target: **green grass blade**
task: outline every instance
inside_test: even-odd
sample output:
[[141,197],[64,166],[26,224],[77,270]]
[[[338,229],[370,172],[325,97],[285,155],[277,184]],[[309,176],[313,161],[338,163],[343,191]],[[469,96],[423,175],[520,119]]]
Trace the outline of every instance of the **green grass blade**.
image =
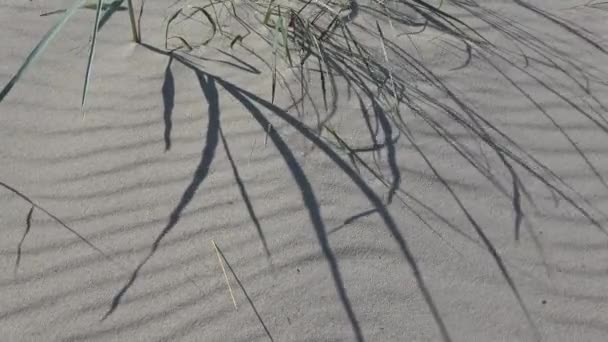
[[318,61],[320,76],[321,84],[321,88],[323,97],[324,107],[327,112],[328,109],[327,95],[326,86],[324,72],[323,68],[323,64],[325,64],[325,61],[323,57],[323,53],[319,42],[312,32],[311,31],[310,35],[313,42],[317,50],[318,56]]
[[23,74],[37,59],[44,51],[48,45],[55,37],[65,24],[72,16],[80,6],[84,4],[86,0],[77,0],[66,11],[56,24],[46,33],[27,57],[17,72],[5,86],[0,93],[0,101],[1,103],[13,87]]
[[95,16],[95,20],[88,59],[83,88],[81,104],[81,110],[84,117],[84,113],[85,114],[84,110],[85,106],[86,98],[90,81],[96,44],[97,35],[101,14],[103,4],[103,0],[97,0],[97,8]]
[[277,24],[278,28],[282,35],[284,45],[287,58],[290,66],[293,66],[293,64],[288,44],[288,34],[284,19],[282,16],[278,18],[278,22]]
[[279,26],[275,24],[275,29],[273,43],[273,55],[272,76],[271,103],[275,103],[274,102],[276,87],[277,62],[278,47],[280,36],[280,32],[278,27]]

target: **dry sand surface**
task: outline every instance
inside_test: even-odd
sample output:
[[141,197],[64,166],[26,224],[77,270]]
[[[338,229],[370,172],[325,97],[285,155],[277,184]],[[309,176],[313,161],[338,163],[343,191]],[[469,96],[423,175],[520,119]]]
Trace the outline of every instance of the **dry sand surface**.
[[[252,52],[223,39],[172,60],[155,48],[164,49],[164,25],[170,1],[146,0],[141,23],[144,47],[131,42],[127,11],[118,11],[100,31],[85,120],[80,115],[80,96],[94,11],[82,9],[0,106],[0,340],[5,341],[495,341],[605,341],[608,332],[608,222],[603,212],[608,212],[608,8],[574,7],[588,0],[549,1],[533,0],[446,1],[442,8],[477,29],[493,46],[467,43],[432,26],[416,36],[399,34],[421,28],[380,20],[387,40],[402,48],[411,60],[389,52],[387,67],[411,92],[400,108],[413,137],[411,141],[377,113],[367,113],[381,143],[388,134],[399,139],[377,153],[361,152],[361,157],[399,189],[388,205],[388,189],[357,161],[358,170],[328,130],[317,135],[312,102],[299,111],[288,107],[290,96],[282,89],[271,105],[271,72]],[[39,14],[68,6],[69,0],[0,0],[0,84],[5,85],[26,56],[59,16]],[[335,110],[326,121],[352,147],[372,143],[359,101],[342,77],[335,76]],[[480,127],[532,167],[528,170],[494,149],[492,144],[462,128],[455,117]],[[351,24],[374,28],[376,23],[364,0]],[[318,83],[309,90],[321,116],[327,117]],[[247,44],[265,60],[272,57],[268,46],[253,39]],[[235,308],[212,241],[218,246],[236,304]],[[295,74],[282,65],[286,82],[299,90]],[[413,59],[435,79],[434,83],[414,72]],[[361,35],[361,40],[379,49],[379,41]],[[424,122],[422,113],[436,121],[436,127]],[[198,67],[186,66],[183,57]]]

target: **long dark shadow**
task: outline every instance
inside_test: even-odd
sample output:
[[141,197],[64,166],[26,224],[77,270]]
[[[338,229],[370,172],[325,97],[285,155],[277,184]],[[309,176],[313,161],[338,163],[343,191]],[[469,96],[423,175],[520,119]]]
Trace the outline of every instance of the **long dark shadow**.
[[[570,145],[574,148],[581,158],[606,189],[608,189],[608,184],[601,173],[586,155],[582,149],[578,145],[568,133],[552,116],[544,107],[533,98],[533,96],[526,91],[520,86],[510,77],[488,58],[486,56],[482,56],[490,66],[500,74],[520,93],[531,103],[533,104],[535,108],[547,118],[551,123],[568,141]],[[539,81],[541,80],[526,72],[526,74],[533,78],[547,88],[549,86]],[[595,121],[598,126],[603,127],[599,122]]]
[[200,162],[196,169],[191,182],[184,192],[178,204],[170,215],[168,223],[155,240],[148,254],[140,263],[133,272],[128,281],[114,297],[110,308],[101,320],[104,320],[112,314],[117,308],[125,294],[135,281],[141,269],[155,253],[164,237],[173,229],[178,222],[183,211],[192,200],[196,192],[209,173],[209,170],[215,156],[215,152],[219,141],[219,118],[220,114],[218,93],[215,84],[214,78],[207,76],[201,72],[196,72],[200,85],[208,104],[208,124],[205,144],[202,153]]
[[245,186],[243,181],[240,175],[236,164],[233,158],[229,147],[221,126],[219,128],[219,133],[223,146],[232,169],[235,180],[239,189],[240,194],[247,209],[249,215],[256,229],[258,235],[262,243],[267,258],[270,262],[271,254],[269,248],[258,218],[256,214]]
[[516,299],[524,314],[526,320],[530,326],[536,340],[539,341],[543,339],[537,327],[532,318],[530,313],[521,296],[503,260],[494,245],[485,233],[483,229],[471,214],[459,197],[456,193],[426,155],[414,141],[410,139],[410,142],[436,177],[447,190],[469,222],[473,227],[487,249],[492,256],[500,271]]
[[[538,330],[530,316],[530,314],[523,301],[503,261],[491,242],[460,200],[455,193],[440,174],[436,173],[436,177],[439,178],[449,191],[465,215],[482,239],[485,246],[490,252],[494,258],[498,266],[515,296],[526,317],[536,337],[539,338]],[[478,133],[491,146],[500,154],[509,152],[498,148],[492,141],[488,139],[488,135],[481,125],[481,120],[485,124],[489,123],[482,120],[484,118],[478,118],[476,114],[469,111],[465,106],[461,106],[465,112],[471,118],[471,123],[467,123],[468,128]],[[514,184],[516,188],[513,195],[514,201],[514,207],[516,211],[516,226],[518,226],[523,218],[523,213],[520,206],[519,191],[522,187],[518,179],[514,179]],[[416,146],[419,153],[425,160],[425,161],[435,174],[436,171],[430,162]],[[455,96],[451,96],[457,103],[462,104]],[[460,122],[465,123],[463,119],[456,117]],[[454,94],[445,89],[450,96]],[[415,145],[413,141],[410,141],[412,145]],[[405,134],[409,140],[409,135]]]
[[[294,128],[316,146],[334,162],[339,169],[346,174],[368,199],[379,214],[383,221],[385,226],[394,238],[413,274],[416,284],[428,306],[434,320],[438,327],[440,335],[444,341],[452,341],[430,292],[427,287],[414,256],[410,250],[407,243],[381,199],[359,174],[327,144],[311,129],[294,117],[277,106],[259,97],[215,76],[206,74],[233,94],[238,96],[237,99],[242,99],[252,107],[252,103],[246,99],[254,101],[269,110]],[[183,65],[197,71],[199,69],[185,58],[180,56],[175,56]],[[169,53],[144,43],[143,46],[151,51],[165,55]],[[253,106],[255,110],[251,113],[266,121],[257,108]],[[271,131],[273,137],[277,134]]]
[[163,84],[161,89],[163,100],[164,109],[163,113],[164,125],[164,133],[165,151],[170,150],[171,146],[172,117],[174,105],[175,91],[174,82],[174,78],[171,70],[171,66],[173,59],[173,55],[171,54],[168,61],[164,74],[164,79]]
[[[478,113],[465,104],[462,100],[429,70],[422,65],[408,64],[414,67],[425,69],[430,80],[452,100],[475,124],[468,122],[461,117],[450,108],[432,98],[427,94],[421,93],[417,94],[422,97],[441,110],[457,123],[477,136],[494,150],[504,154],[504,156],[523,168],[527,172],[543,183],[547,188],[556,193],[570,205],[582,214],[597,228],[602,232],[607,234],[600,223],[584,208],[557,186],[551,182],[541,173],[543,172],[577,195],[578,199],[590,207],[597,211],[597,209],[585,198],[551,169],[538,160],[504,132]],[[495,132],[511,146],[534,164],[540,168],[542,172],[535,170],[534,166],[526,162],[523,158],[516,155],[512,149],[497,143],[496,139],[491,136],[490,131]],[[528,75],[533,78],[548,90],[553,92],[576,109],[581,109],[565,97],[543,83],[537,78],[530,74]],[[487,130],[480,126],[482,124],[486,126]],[[408,63],[418,63],[414,61],[408,61]],[[595,120],[594,123],[598,124]]]
[[263,123],[267,121],[261,114],[258,108],[253,105],[248,99],[253,101],[266,108],[293,127],[306,138],[312,142],[336,164],[359,188],[378,211],[383,220],[385,225],[396,241],[408,264],[411,268],[416,282],[425,300],[438,327],[443,340],[448,341],[452,341],[445,325],[428,289],[423,278],[417,263],[406,242],[393,219],[384,205],[382,200],[353,169],[328,145],[321,140],[314,132],[298,120],[287,113],[277,106],[245,90],[241,89],[230,83],[218,78],[217,81],[221,85],[240,101],[247,105],[253,115]]
[[[302,194],[302,199],[306,207],[322,251],[329,265],[338,295],[346,312],[352,327],[356,340],[360,342],[364,341],[363,335],[346,290],[339,267],[338,262],[332,251],[327,237],[325,225],[322,219],[319,205],[312,187],[306,175],[288,146],[274,129],[267,130],[267,132],[271,140],[285,161],[290,171]],[[218,78],[217,81],[220,84],[247,109],[263,129],[270,127],[270,123],[261,112],[259,108],[250,101],[252,95],[244,95],[245,91],[233,85]]]
[[375,114],[378,119],[384,134],[384,143],[387,149],[387,156],[388,162],[392,175],[392,183],[388,195],[387,204],[391,204],[396,191],[400,188],[401,182],[401,174],[396,159],[397,157],[395,147],[392,141],[392,127],[390,122],[386,115],[376,100],[372,98],[372,103]]

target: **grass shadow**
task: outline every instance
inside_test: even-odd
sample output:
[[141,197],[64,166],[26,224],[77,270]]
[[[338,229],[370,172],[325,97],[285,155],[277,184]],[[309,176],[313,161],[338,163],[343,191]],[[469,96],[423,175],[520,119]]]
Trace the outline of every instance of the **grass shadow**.
[[193,199],[196,192],[208,175],[210,168],[215,156],[215,152],[219,141],[220,113],[218,93],[214,79],[207,77],[203,72],[196,72],[197,77],[205,98],[208,104],[208,124],[206,134],[205,143],[202,151],[201,158],[190,183],[184,192],[179,202],[170,215],[167,224],[154,241],[147,256],[141,261],[132,273],[126,284],[122,287],[114,297],[110,307],[102,319],[103,321],[112,314],[118,307],[123,297],[136,280],[140,271],[156,252],[164,238],[177,224],[183,211]]
[[165,145],[165,151],[169,151],[171,147],[172,115],[174,106],[175,92],[174,78],[171,69],[171,65],[174,57],[170,54],[164,74],[164,79],[163,84],[161,90],[163,101],[164,109],[163,113],[164,125],[164,134],[163,134]]

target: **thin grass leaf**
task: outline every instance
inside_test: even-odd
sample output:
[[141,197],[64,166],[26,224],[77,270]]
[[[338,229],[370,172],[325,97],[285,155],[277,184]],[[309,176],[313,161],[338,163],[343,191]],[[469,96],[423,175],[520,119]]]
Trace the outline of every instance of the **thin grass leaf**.
[[218,262],[220,266],[223,273],[225,282],[226,282],[232,302],[234,306],[234,308],[238,310],[237,304],[230,284],[229,279],[225,270],[225,269],[224,265],[222,261],[222,257],[220,256],[220,252],[218,247],[214,240],[210,240],[215,250],[218,260]]
[[319,68],[321,83],[321,87],[323,98],[325,111],[326,110],[327,112],[328,108],[327,94],[325,78],[323,67],[324,61],[323,55],[320,44],[319,43],[315,36],[311,32],[311,37],[314,44],[317,50],[318,54],[318,60]]
[[13,87],[23,74],[37,59],[44,51],[48,45],[55,37],[65,24],[72,16],[80,6],[84,4],[86,0],[76,0],[66,11],[56,24],[47,32],[35,47],[26,58],[24,62],[18,70],[17,72],[5,86],[0,93],[0,101],[1,103]]
[[322,64],[322,60],[320,56],[318,59],[319,64],[319,68],[321,83],[322,94],[323,96],[324,107],[326,111],[328,110],[328,106],[326,86],[324,72]]
[[285,48],[286,55],[290,66],[293,66],[293,64],[288,44],[288,39],[287,30],[284,22],[284,18],[281,16],[279,16],[277,24],[278,29],[281,33],[283,39],[283,43]]
[[[121,10],[128,9],[125,7],[120,7],[120,4],[125,0],[115,0],[110,3],[107,3],[102,6],[102,8],[104,11],[108,10],[113,7],[117,6]],[[64,9],[58,9],[49,12],[45,12],[40,14],[41,17],[46,16],[62,13],[64,13],[68,10]],[[90,3],[92,4],[85,4],[79,7],[82,9],[87,9],[96,10],[96,7],[97,8],[95,3]],[[88,1],[90,0],[86,0],[84,1]]]
[[394,79],[391,71],[389,67],[390,63],[385,45],[385,38],[382,30],[377,20],[376,22],[376,26],[380,36],[380,40],[381,48],[385,62],[387,66],[387,70],[391,87],[395,110],[398,110],[399,102],[397,98],[397,93]]
[[94,24],[91,42],[84,82],[81,103],[81,111],[84,118],[85,114],[85,109],[86,97],[88,90],[93,64],[93,60],[95,51],[97,35],[98,30],[100,21],[102,8],[103,4],[103,0],[97,0],[97,7]]

